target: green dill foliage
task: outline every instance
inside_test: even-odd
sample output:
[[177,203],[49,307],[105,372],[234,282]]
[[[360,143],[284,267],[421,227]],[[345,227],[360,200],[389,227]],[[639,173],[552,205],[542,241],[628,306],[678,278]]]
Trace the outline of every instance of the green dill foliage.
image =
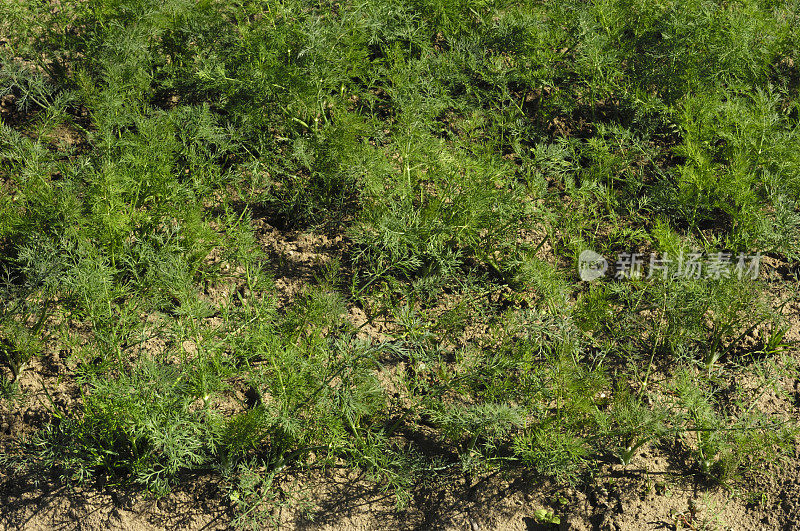
[[710,481],[730,486],[749,467],[760,460],[773,462],[778,460],[783,448],[789,447],[796,434],[795,427],[754,411],[751,405],[744,401],[728,412],[717,407],[718,398],[714,392],[713,386],[700,384],[691,381],[692,375],[688,372],[677,373],[673,386],[685,419],[686,428],[682,436],[694,461],[693,465]]
[[[797,352],[785,315],[797,297],[792,282],[800,255],[798,11],[792,2],[758,0],[473,2],[459,0],[365,1],[90,0],[56,5],[11,1],[0,3],[0,388],[4,407],[15,408],[28,382],[41,382],[49,411],[29,435],[10,434],[17,451],[2,458],[15,470],[51,471],[65,480],[107,483],[164,494],[189,471],[218,479],[239,528],[280,526],[277,508],[305,506],[303,485],[287,486],[304,473],[335,468],[358,470],[406,507],[424,487],[501,470],[527,470],[560,484],[590,484],[599,470],[622,466],[630,473],[652,452],[668,453],[685,473],[728,488],[791,451],[794,422],[779,423],[760,409],[760,397]],[[660,275],[580,281],[574,266],[585,249],[611,259],[626,251],[677,257],[761,254],[765,263],[759,280],[732,274],[680,276],[675,262]],[[60,383],[75,393],[69,407],[51,397],[53,380],[37,370],[57,358]],[[290,247],[304,237],[315,243],[305,256]]]
[[612,438],[612,445],[616,443],[616,453],[623,465],[627,466],[642,446],[666,436],[670,431],[670,421],[674,414],[666,404],[648,404],[648,397],[638,396],[629,389],[623,387],[615,390],[609,410],[606,415],[600,414],[599,423],[604,429],[604,434]]
[[64,418],[59,424],[45,428],[29,444],[46,449],[39,457],[64,467],[73,479],[84,480],[98,474],[112,477],[126,477],[136,483],[158,492],[163,492],[178,471],[196,468],[207,462],[219,438],[214,429],[217,423],[208,418],[209,411],[190,407],[197,398],[187,376],[192,372],[161,364],[141,363],[131,374],[107,381],[97,380],[85,398],[80,416]]

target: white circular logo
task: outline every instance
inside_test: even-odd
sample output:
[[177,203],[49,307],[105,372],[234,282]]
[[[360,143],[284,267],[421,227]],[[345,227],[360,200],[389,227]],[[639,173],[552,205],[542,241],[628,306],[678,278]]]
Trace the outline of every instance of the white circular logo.
[[604,275],[608,268],[608,264],[605,258],[601,255],[592,250],[585,250],[579,255],[578,267],[580,279],[584,281],[592,281]]

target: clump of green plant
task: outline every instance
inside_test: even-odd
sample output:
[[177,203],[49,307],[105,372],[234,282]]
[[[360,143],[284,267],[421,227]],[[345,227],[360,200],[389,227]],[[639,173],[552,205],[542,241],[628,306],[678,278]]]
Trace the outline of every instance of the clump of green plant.
[[753,408],[754,402],[740,404],[736,412],[719,411],[711,386],[697,381],[688,370],[678,374],[673,384],[685,421],[682,431],[684,439],[689,446],[697,468],[701,474],[711,481],[730,486],[745,470],[751,470],[760,461],[777,459],[791,443],[797,428],[790,423],[782,423],[766,416]]
[[0,287],[0,358],[10,371],[10,379],[3,375],[3,388],[7,387],[6,383],[13,385],[31,360],[41,354],[44,345],[51,331],[45,328],[46,321],[54,312],[56,288],[63,273],[64,264],[54,245],[45,238],[32,236],[26,244],[17,249],[17,255],[0,262],[3,276]]
[[599,423],[603,427],[604,435],[611,438],[613,450],[623,465],[627,466],[636,455],[640,448],[646,444],[657,441],[675,429],[669,421],[674,420],[669,409],[662,404],[648,404],[646,397],[639,396],[630,389],[623,387],[614,391],[612,400]]
[[573,433],[560,431],[550,422],[538,428],[529,431],[514,440],[514,450],[524,464],[530,467],[543,476],[554,477],[558,482],[571,483],[577,482],[584,472],[590,452],[589,446],[584,439]]
[[[7,365],[11,372],[10,384],[14,384],[28,364],[30,360],[40,354],[42,348],[41,335],[43,326],[48,314],[49,301],[44,301],[37,313],[34,324],[29,327],[20,323],[14,318],[6,318],[2,320],[2,336],[0,336],[0,354],[3,362]],[[24,312],[20,317],[23,321],[28,321],[28,316]]]
[[466,464],[473,460],[473,452],[477,453],[487,460],[497,456],[501,446],[508,443],[511,434],[526,424],[523,411],[505,404],[491,403],[483,403],[472,406],[454,406],[432,414],[432,420],[441,428],[442,432],[448,439],[456,441],[463,441],[462,452]]
[[416,282],[421,297],[430,299],[446,285],[466,272],[471,262],[477,262],[494,275],[510,280],[519,266],[522,246],[516,236],[531,208],[518,200],[524,191],[512,181],[507,164],[489,155],[472,156],[464,147],[453,147],[429,134],[430,124],[422,120],[387,146],[394,162],[390,167],[366,174],[363,179],[362,212],[357,223],[350,231],[359,251],[353,256],[362,276],[359,280],[363,286],[388,281],[388,277]]
[[192,407],[199,398],[195,394],[186,373],[182,374],[179,368],[143,361],[129,373],[114,379],[94,380],[91,391],[84,395],[83,404],[78,412],[52,411],[59,422],[46,425],[30,441],[31,448],[36,448],[40,464],[45,467],[57,467],[73,480],[86,481],[95,476],[105,476],[113,482],[130,482],[158,492],[167,490],[178,471],[195,469],[209,464],[219,439],[219,423],[209,409]]

